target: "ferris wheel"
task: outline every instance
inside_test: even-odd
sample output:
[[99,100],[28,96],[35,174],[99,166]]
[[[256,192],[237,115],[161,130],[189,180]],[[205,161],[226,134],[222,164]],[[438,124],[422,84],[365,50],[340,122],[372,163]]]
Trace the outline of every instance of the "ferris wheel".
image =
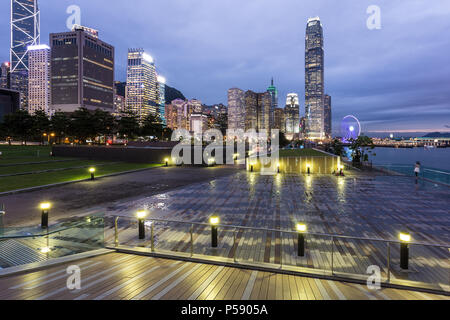
[[341,123],[341,133],[343,141],[346,142],[350,141],[352,139],[357,139],[361,134],[361,126],[359,121],[355,116],[351,115],[346,115],[348,116],[344,117]]

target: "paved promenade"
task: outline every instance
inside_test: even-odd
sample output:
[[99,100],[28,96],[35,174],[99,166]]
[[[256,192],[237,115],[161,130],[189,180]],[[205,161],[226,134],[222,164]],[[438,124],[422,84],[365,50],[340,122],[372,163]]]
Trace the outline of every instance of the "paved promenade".
[[[236,174],[164,193],[111,207],[107,214],[133,216],[135,211],[142,208],[150,209],[150,218],[155,218],[206,223],[212,214],[220,215],[221,224],[292,231],[297,222],[306,222],[310,232],[389,240],[397,240],[400,231],[410,231],[413,241],[446,245],[450,245],[450,188],[423,182],[416,186],[412,178],[398,176],[351,174],[345,177],[336,177],[328,175],[287,175],[265,176],[254,173],[241,172]],[[307,236],[306,257],[297,257],[297,247],[296,234],[248,230],[220,229],[219,234],[219,247],[215,250],[210,248],[210,227],[193,225],[194,254],[229,258],[256,263],[283,264],[337,273],[366,276],[368,266],[379,265],[383,279],[405,280],[430,284],[439,289],[449,290],[450,269],[449,260],[450,256],[448,248],[416,246],[411,247],[410,269],[407,273],[399,269],[399,246],[394,244],[389,247],[383,242],[346,239],[332,239],[326,236]],[[161,223],[155,223],[156,249],[177,252],[190,252],[190,225]],[[137,232],[134,218],[130,221],[119,220],[121,245],[150,247],[150,239],[140,243],[136,238]],[[112,242],[112,234],[108,233],[108,241]]]
[[[76,261],[35,272],[3,278],[0,278],[0,300],[145,300],[303,300],[437,300],[448,299],[448,297],[424,293],[392,289],[383,289],[370,292],[365,286],[340,282],[287,275],[284,275],[233,268],[132,255],[128,254],[111,253],[106,255]],[[78,265],[81,269],[81,290],[70,291],[66,286],[67,277],[66,268],[70,265]]]

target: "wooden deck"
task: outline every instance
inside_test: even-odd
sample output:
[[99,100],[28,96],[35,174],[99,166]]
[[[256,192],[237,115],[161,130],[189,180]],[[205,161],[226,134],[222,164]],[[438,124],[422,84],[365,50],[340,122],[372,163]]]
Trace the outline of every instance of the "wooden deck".
[[[364,300],[448,300],[449,297],[395,289],[384,289],[371,292],[366,286],[333,281],[247,270],[235,268],[149,257],[129,254],[112,253],[65,264],[30,273],[0,278],[0,300],[168,300]],[[78,265],[81,269],[81,290],[70,291],[66,286],[67,277],[66,268],[71,265]]]

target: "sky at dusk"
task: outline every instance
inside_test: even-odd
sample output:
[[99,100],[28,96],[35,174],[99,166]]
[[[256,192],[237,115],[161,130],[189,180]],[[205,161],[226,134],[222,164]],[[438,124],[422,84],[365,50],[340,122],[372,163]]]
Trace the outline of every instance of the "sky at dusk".
[[[41,43],[48,43],[49,32],[66,32],[67,6],[78,5],[81,9],[81,24],[99,30],[101,39],[116,47],[116,80],[126,81],[127,48],[143,47],[155,58],[158,72],[167,78],[168,84],[182,91],[186,97],[200,99],[206,104],[227,103],[227,90],[233,86],[245,90],[266,91],[272,76],[279,91],[279,105],[284,106],[287,93],[294,92],[300,94],[301,114],[304,115],[304,42],[306,22],[309,17],[319,16],[323,24],[325,43],[325,92],[332,96],[333,120],[333,133],[339,133],[340,119],[351,113],[361,120],[364,131],[450,131],[450,0],[415,1],[377,0],[301,0],[228,0],[224,1],[214,0],[41,0],[39,4],[41,11]],[[9,5],[3,0],[0,16],[0,60],[9,60],[10,29],[9,24]],[[381,8],[381,30],[368,30],[366,23],[370,15],[365,12],[371,4]]]

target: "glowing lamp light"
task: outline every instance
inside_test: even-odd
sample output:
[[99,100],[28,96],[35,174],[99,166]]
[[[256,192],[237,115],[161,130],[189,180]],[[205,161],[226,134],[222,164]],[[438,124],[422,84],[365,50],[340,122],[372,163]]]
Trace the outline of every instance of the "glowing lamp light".
[[148,62],[152,63],[154,62],[153,57],[147,54],[148,53],[143,53],[143,59],[147,61]]
[[296,228],[298,232],[305,232],[307,231],[307,227],[306,224],[302,223],[297,223]]
[[147,215],[147,211],[143,210],[141,210],[137,212],[136,215],[139,220],[140,220],[144,219]]
[[96,169],[94,168],[90,168],[89,171],[91,173],[95,173]]
[[401,233],[400,233],[399,237],[400,241],[406,243],[411,242],[411,235],[409,233],[405,233],[403,232]]
[[40,252],[44,254],[46,254],[52,251],[51,250],[49,247],[42,247],[44,248],[40,248]]
[[166,79],[162,76],[157,76],[157,81],[162,84],[166,84]]
[[220,222],[220,218],[216,216],[214,216],[210,218],[210,224],[213,225],[218,225]]
[[51,208],[51,204],[48,202],[43,202],[45,203],[41,203],[40,206],[41,210],[49,210]]
[[354,132],[355,130],[354,126],[350,126],[349,128],[350,132]]

